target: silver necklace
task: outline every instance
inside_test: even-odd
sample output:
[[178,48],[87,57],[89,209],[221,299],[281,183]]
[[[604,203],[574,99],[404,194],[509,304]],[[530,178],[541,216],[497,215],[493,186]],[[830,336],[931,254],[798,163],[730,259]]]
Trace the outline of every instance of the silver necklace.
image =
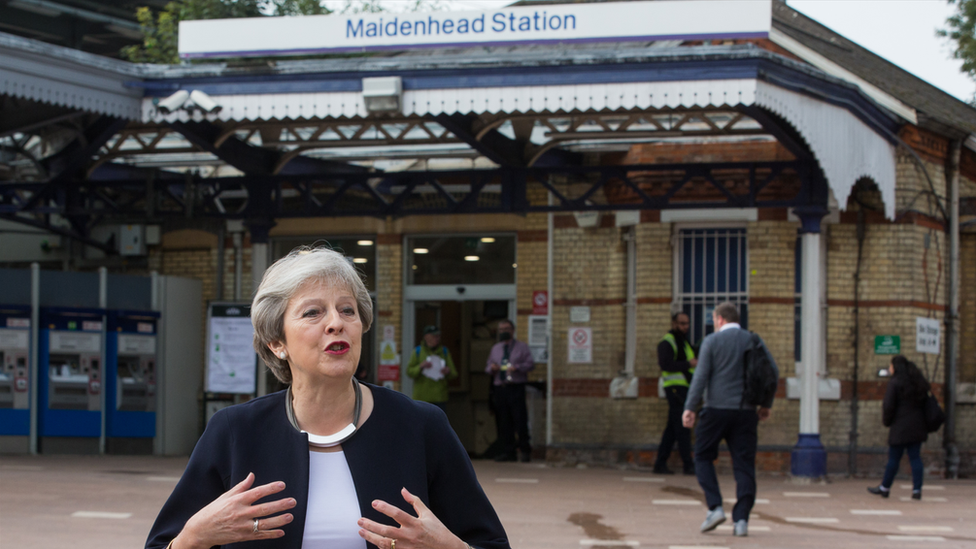
[[286,409],[289,420],[296,429],[307,436],[309,445],[320,447],[333,447],[341,444],[353,436],[357,429],[361,413],[362,405],[362,394],[359,382],[354,377],[352,381],[354,388],[355,396],[354,417],[351,423],[338,432],[331,435],[318,435],[302,430],[297,424],[291,398],[291,388],[289,387],[286,397]]

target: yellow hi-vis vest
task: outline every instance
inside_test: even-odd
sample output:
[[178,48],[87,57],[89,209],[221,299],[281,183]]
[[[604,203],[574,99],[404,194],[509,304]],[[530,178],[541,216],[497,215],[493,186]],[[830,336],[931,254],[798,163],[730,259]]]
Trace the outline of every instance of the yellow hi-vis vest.
[[[665,388],[675,386],[689,387],[689,383],[684,374],[680,371],[676,372],[662,371],[662,375],[663,385]],[[672,333],[667,333],[662,340],[668,342],[672,348],[676,359],[678,350],[676,341]],[[694,351],[691,345],[686,340],[684,343],[684,350],[686,361],[694,358]],[[690,368],[689,373],[693,375],[695,370],[694,368]]]

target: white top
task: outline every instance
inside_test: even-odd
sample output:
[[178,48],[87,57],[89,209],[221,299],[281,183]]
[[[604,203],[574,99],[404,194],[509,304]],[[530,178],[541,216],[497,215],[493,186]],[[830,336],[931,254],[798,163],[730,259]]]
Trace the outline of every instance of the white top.
[[356,523],[362,515],[350,470],[343,452],[320,452],[310,451],[310,462],[307,511],[302,545],[303,549],[366,549],[366,542],[358,535],[359,527]]
[[733,329],[731,328],[741,329],[740,323],[730,322],[722,326],[722,327],[719,331],[719,332],[723,331],[727,329]]

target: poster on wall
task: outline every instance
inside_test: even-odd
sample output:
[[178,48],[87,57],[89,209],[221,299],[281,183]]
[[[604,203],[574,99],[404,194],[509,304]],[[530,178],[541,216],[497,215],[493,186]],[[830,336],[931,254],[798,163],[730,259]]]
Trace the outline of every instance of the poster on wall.
[[528,343],[535,363],[545,363],[549,361],[548,342],[548,316],[540,315],[529,315]]
[[254,394],[256,390],[256,375],[257,355],[253,349],[253,336],[254,332],[250,317],[250,305],[241,303],[212,303],[208,305],[206,382],[205,391],[213,393]]
[[377,380],[387,386],[387,382],[394,382],[400,380],[400,372],[401,358],[397,351],[397,347],[393,337],[395,332],[392,326],[386,326],[384,329],[384,339],[380,344],[379,363],[377,373]]
[[567,361],[570,363],[592,363],[592,328],[586,327],[577,327],[568,329],[568,348]]
[[940,354],[940,337],[941,325],[939,320],[922,317],[916,317],[916,350],[921,353],[936,354]]

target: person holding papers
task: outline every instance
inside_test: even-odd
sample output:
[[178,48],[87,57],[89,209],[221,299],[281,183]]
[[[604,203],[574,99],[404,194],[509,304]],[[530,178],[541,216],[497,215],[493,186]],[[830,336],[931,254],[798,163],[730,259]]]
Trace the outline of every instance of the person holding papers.
[[414,380],[413,399],[431,403],[444,410],[448,399],[448,381],[457,377],[457,372],[449,351],[440,341],[440,329],[436,326],[431,325],[424,328],[422,342],[415,349],[411,356],[407,369],[407,374]]

